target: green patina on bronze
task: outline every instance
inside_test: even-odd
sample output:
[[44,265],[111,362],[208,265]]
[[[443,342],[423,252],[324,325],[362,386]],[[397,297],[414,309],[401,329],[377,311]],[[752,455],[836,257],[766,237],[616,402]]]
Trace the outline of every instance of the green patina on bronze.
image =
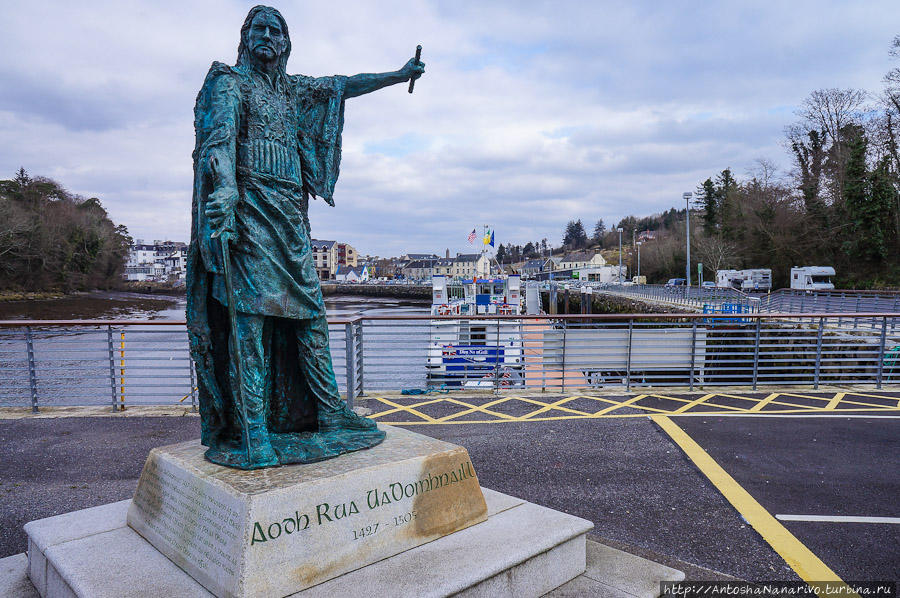
[[241,30],[237,63],[233,67],[214,61],[196,100],[192,231],[187,274],[187,314],[191,353],[197,370],[203,444],[208,447],[206,457],[215,463],[245,469],[318,461],[378,444],[386,437],[373,421],[353,414],[339,396],[330,356],[325,308],[310,248],[310,229],[307,213],[309,197],[320,197],[333,206],[333,193],[339,170],[345,100],[391,85],[417,79],[425,66],[414,58],[396,72],[315,78],[285,73],[291,47],[287,25],[278,10],[258,5],[250,11]]

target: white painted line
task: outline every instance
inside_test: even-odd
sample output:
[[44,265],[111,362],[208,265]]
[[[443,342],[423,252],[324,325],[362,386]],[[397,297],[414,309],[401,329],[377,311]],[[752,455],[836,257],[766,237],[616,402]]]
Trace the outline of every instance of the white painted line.
[[823,522],[846,523],[865,523],[888,524],[900,524],[900,517],[881,517],[859,516],[834,516],[812,515],[793,515],[775,514],[776,519],[784,521]]

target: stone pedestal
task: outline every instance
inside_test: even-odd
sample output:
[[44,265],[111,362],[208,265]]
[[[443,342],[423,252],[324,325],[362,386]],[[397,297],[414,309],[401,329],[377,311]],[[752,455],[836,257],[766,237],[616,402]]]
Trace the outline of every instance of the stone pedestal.
[[248,471],[225,468],[204,460],[204,447],[195,441],[154,449],[148,457],[126,519],[130,527],[203,586],[217,596],[286,596],[481,522],[487,519],[487,506],[466,449],[401,429],[387,427],[387,438],[381,445],[318,463]]

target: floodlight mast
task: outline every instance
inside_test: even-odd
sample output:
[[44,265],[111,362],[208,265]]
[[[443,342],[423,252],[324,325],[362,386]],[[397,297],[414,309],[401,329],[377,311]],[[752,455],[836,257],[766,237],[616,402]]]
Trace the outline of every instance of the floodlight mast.
[[683,196],[686,206],[686,286],[691,287],[691,269],[690,246],[690,208],[689,204],[692,197],[692,192],[684,192]]

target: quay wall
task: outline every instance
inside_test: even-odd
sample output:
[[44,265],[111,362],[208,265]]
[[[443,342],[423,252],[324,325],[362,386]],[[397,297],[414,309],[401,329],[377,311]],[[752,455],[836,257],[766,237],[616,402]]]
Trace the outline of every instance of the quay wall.
[[[394,298],[423,299],[430,300],[432,295],[431,288],[426,286],[398,285],[342,284],[322,284],[323,295],[349,295]],[[601,314],[642,313],[683,313],[687,308],[666,306],[637,299],[627,298],[595,292],[591,296],[591,305],[588,313]],[[557,313],[562,314],[582,313],[581,304],[583,295],[579,292],[560,290],[557,294]],[[549,291],[542,291],[542,302],[544,310],[549,313]]]
[[[557,294],[557,314],[582,314],[582,297],[590,297],[592,303],[586,313],[599,314],[645,314],[682,313],[692,310],[682,307],[675,307],[642,301],[638,299],[628,298],[597,292],[587,295],[583,295],[578,291],[571,291],[559,290]],[[545,312],[550,313],[549,298],[549,291],[542,291],[542,304]]]
[[323,295],[352,295],[376,297],[423,299],[431,299],[432,295],[431,287],[427,286],[399,285],[375,285],[351,283],[347,284],[333,284],[327,283],[321,285]]

